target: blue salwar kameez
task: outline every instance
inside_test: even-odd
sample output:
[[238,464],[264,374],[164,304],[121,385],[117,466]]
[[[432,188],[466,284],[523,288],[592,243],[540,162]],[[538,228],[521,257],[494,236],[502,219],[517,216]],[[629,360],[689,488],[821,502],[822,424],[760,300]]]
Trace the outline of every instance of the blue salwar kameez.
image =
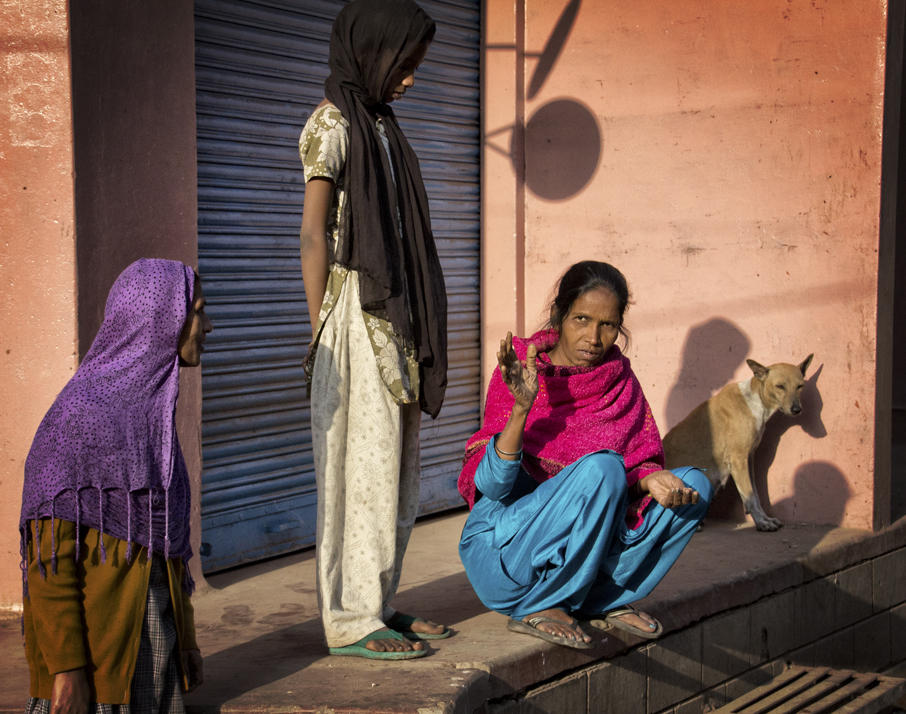
[[603,613],[638,600],[649,594],[678,558],[707,510],[713,489],[704,473],[689,466],[672,472],[701,496],[697,503],[669,509],[653,501],[644,509],[642,523],[633,530],[626,525],[628,493],[623,458],[608,449],[590,453],[569,465],[552,478],[538,485],[523,469],[519,460],[503,460],[495,451],[496,436],[492,438],[474,476],[480,495],[465,524],[459,548],[466,573],[478,597],[487,607],[516,619],[554,607],[587,615]]

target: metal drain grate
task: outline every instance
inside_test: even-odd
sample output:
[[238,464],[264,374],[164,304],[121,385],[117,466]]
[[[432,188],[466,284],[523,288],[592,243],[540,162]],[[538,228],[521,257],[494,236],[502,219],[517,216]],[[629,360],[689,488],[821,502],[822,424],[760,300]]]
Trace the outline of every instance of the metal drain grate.
[[713,712],[715,714],[873,714],[894,703],[906,690],[906,680],[873,673],[863,673],[846,670],[792,666],[766,684],[752,690]]

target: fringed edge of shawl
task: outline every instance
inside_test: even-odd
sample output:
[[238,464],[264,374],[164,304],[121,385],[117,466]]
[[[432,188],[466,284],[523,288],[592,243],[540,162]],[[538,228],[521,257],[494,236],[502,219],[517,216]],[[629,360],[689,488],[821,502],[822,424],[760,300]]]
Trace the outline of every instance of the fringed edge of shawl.
[[[76,518],[75,525],[77,534],[81,533],[81,492],[95,489],[98,493],[99,520],[98,529],[98,546],[101,562],[107,563],[107,551],[102,535],[119,538],[104,528],[104,490],[93,485],[61,490],[50,501],[49,516],[51,532],[51,551],[50,556],[51,574],[56,575],[58,566],[56,532],[53,525],[56,518],[56,500],[65,492],[72,491],[76,492],[75,503]],[[28,581],[27,547],[30,539],[35,543],[38,569],[43,578],[47,579],[47,567],[41,551],[41,522],[48,517],[40,515],[41,507],[31,517],[20,525],[20,569],[22,574],[23,598],[29,598]],[[154,534],[153,519],[153,499],[157,491],[163,491],[165,506],[164,559],[170,560],[171,542],[169,534],[170,515],[169,510],[169,487],[162,489],[148,489],[148,544],[145,549],[149,560],[154,556],[153,539]],[[127,507],[126,562],[131,564],[133,557],[133,549],[135,544],[132,531],[132,510],[134,491],[126,491]],[[189,554],[182,558],[184,565],[183,589],[189,594],[195,591],[195,583],[189,571],[190,550]],[[81,556],[81,536],[76,536],[74,559],[77,563]],[[29,530],[29,524],[33,524],[34,534]]]

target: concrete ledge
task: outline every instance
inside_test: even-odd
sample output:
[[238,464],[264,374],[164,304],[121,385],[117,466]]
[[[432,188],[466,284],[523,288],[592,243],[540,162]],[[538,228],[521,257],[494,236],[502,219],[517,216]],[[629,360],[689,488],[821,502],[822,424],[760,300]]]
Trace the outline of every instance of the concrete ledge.
[[[314,558],[310,551],[210,576],[208,587],[195,598],[199,639],[205,655],[206,684],[186,700],[192,712],[416,712],[529,711],[523,704],[545,709],[547,700],[565,705],[576,698],[645,702],[645,712],[676,706],[676,711],[701,711],[705,689],[713,701],[733,690],[735,680],[746,686],[767,677],[778,658],[793,653],[802,661],[834,651],[841,662],[854,658],[863,637],[854,637],[855,627],[871,635],[870,646],[881,642],[890,657],[906,654],[906,581],[900,576],[906,565],[906,519],[879,533],[827,527],[789,525],[775,533],[759,533],[751,527],[710,521],[692,542],[654,594],[641,604],[664,622],[665,636],[653,644],[610,631],[593,650],[577,651],[507,632],[504,617],[487,611],[473,594],[455,550],[465,515],[463,511],[419,522],[409,547],[397,608],[450,624],[456,636],[433,643],[431,657],[392,663],[326,656],[317,610]],[[21,711],[27,695],[28,677],[21,646],[18,617],[0,621],[0,711]]]

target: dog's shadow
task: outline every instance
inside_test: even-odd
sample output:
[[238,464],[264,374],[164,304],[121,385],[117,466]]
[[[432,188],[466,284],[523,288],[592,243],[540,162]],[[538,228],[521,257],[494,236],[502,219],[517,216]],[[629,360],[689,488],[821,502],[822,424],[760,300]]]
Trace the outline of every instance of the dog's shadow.
[[[688,333],[683,348],[682,363],[674,385],[667,399],[665,410],[665,433],[685,418],[693,408],[710,397],[732,379],[748,353],[751,346],[750,340],[738,326],[723,318],[713,318],[691,328]],[[714,345],[721,345],[721,349],[714,349]]]
[[[827,437],[827,430],[822,420],[823,400],[817,383],[824,368],[822,363],[805,382],[801,396],[802,412],[799,417],[791,417],[779,412],[768,421],[760,444],[756,449],[752,462],[752,472],[753,484],[758,493],[762,494],[762,501],[769,514],[784,518],[789,518],[788,504],[772,503],[769,494],[767,475],[775,460],[780,440],[789,429],[796,427],[800,428],[812,438],[819,439]],[[724,487],[716,494],[709,510],[709,516],[744,523],[747,519],[741,500],[731,478]]]

